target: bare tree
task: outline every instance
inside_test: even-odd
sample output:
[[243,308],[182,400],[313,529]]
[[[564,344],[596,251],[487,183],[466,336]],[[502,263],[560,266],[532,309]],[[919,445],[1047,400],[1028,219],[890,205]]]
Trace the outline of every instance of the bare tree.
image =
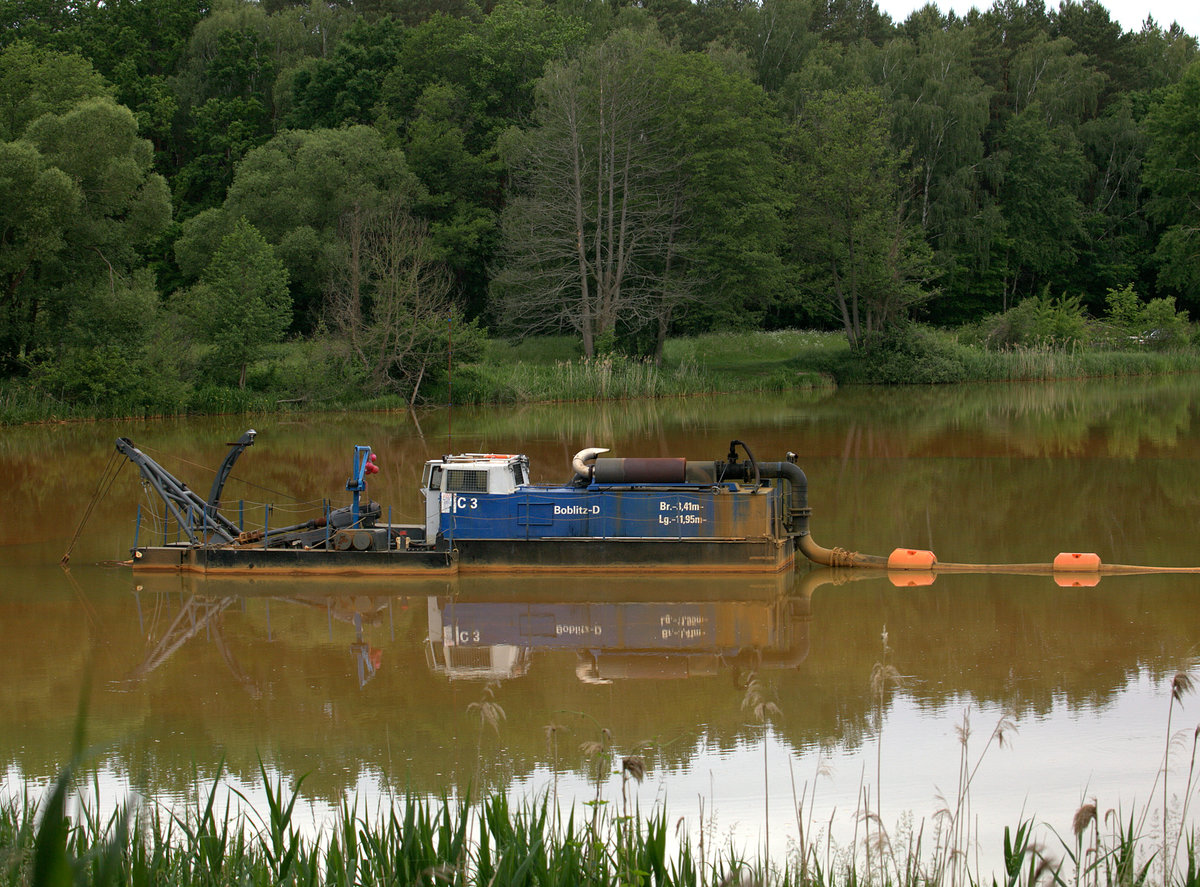
[[513,173],[513,193],[503,219],[503,266],[495,277],[505,323],[521,335],[569,327],[581,334],[585,356],[592,356],[614,337],[619,321],[632,326],[667,323],[681,289],[670,280],[682,210],[679,166],[662,124],[664,95],[654,72],[655,48],[645,35],[620,32],[574,61],[553,66],[538,86],[537,128],[509,139],[507,154]]
[[369,393],[376,394],[392,391],[405,394],[414,404],[431,361],[444,360],[447,347],[446,321],[455,314],[450,275],[441,263],[435,260],[426,224],[397,202],[381,210],[367,210],[356,206],[343,216],[339,230],[344,257],[329,288],[326,302],[327,318],[347,358],[362,371]]

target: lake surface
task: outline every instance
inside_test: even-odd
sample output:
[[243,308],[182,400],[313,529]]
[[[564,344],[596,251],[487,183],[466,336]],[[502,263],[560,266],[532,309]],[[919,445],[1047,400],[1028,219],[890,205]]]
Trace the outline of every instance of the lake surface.
[[[1185,377],[1121,382],[846,391],[629,403],[516,407],[402,415],[353,414],[71,424],[0,431],[0,615],[0,795],[46,784],[65,761],[82,686],[90,685],[89,761],[107,801],[185,802],[224,765],[228,781],[252,801],[262,798],[260,766],[290,785],[303,774],[304,816],[319,829],[348,795],[373,810],[391,790],[457,794],[480,785],[528,798],[555,792],[561,803],[622,799],[622,779],[580,752],[581,743],[611,740],[614,757],[641,755],[648,766],[644,784],[627,786],[644,809],[662,804],[693,836],[786,854],[800,829],[845,852],[863,838],[864,795],[897,842],[922,829],[929,848],[941,808],[958,806],[960,760],[977,769],[969,788],[969,820],[986,870],[998,857],[1004,827],[1035,816],[1052,848],[1082,801],[1146,817],[1145,832],[1158,828],[1171,679],[1195,657],[1200,639],[1200,575],[1107,576],[1096,587],[1061,587],[1047,576],[944,575],[918,588],[800,565],[779,577],[494,576],[448,580],[241,580],[139,575],[117,565],[133,543],[141,485],[128,465],[94,508],[73,549],[69,573],[58,566],[109,462],[115,437],[126,436],[202,492],[230,442],[249,426],[260,432],[225,490],[227,507],[242,499],[247,522],[261,521],[263,501],[276,502],[271,524],[328,496],[341,505],[354,444],[371,444],[383,468],[369,491],[397,521],[422,519],[418,483],[423,460],[448,451],[527,452],[535,481],[566,480],[572,454],[586,446],[612,446],[614,454],[722,459],[732,437],[746,441],[762,461],[794,451],[809,478],[813,536],[820,544],[885,555],[899,545],[932,549],[943,562],[1049,562],[1060,551],[1097,552],[1106,563],[1200,565],[1200,379]],[[1187,737],[1172,753],[1171,808],[1179,811],[1200,696],[1186,696],[1170,727]],[[749,678],[778,711],[762,722],[746,700]],[[872,672],[899,675],[872,687]]]

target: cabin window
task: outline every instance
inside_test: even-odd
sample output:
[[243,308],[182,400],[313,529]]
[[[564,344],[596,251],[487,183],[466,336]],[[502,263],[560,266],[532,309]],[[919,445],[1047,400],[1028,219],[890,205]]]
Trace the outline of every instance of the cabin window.
[[483,469],[452,469],[447,471],[446,490],[450,492],[487,493],[487,471]]
[[515,485],[519,486],[526,482],[523,473],[523,466],[518,463],[512,465]]
[[431,490],[440,490],[442,482],[442,467],[439,465],[430,466],[427,488]]

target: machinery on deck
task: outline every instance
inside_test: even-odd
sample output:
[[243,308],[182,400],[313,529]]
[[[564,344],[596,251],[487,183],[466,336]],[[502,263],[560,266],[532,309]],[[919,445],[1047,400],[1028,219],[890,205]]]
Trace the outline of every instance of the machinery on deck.
[[726,458],[699,462],[678,458],[605,458],[603,448],[582,449],[572,461],[574,476],[565,484],[532,484],[526,455],[482,453],[448,455],[425,462],[421,483],[425,522],[417,524],[384,522],[379,504],[364,497],[367,477],[379,469],[369,446],[355,446],[349,481],[350,505],[324,511],[303,523],[247,531],[221,511],[221,493],[237,459],[255,442],[256,432],[250,429],[231,445],[205,500],[124,437],[117,441],[117,450],[138,467],[144,482],[165,504],[165,517],[176,525],[178,540],[149,545],[133,544],[133,565],[139,569],[305,573],[310,572],[429,575],[430,571],[645,571],[776,572],[789,566],[808,532],[807,481],[791,453],[783,462],[759,462],[743,442],[732,440]]

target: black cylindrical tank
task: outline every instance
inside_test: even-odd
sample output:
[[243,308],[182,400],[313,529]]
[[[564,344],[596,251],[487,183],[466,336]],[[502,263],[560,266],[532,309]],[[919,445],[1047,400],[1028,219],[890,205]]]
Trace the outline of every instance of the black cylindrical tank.
[[674,483],[684,483],[687,463],[685,458],[601,458],[596,460],[592,479],[594,483],[605,484]]

